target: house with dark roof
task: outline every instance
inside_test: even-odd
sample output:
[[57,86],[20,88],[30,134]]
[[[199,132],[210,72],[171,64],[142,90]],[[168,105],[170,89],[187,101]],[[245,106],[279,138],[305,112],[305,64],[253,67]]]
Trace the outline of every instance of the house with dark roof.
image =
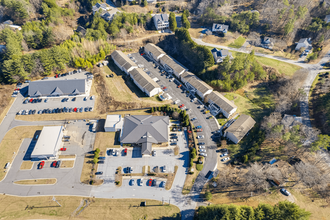
[[215,116],[221,113],[227,118],[231,116],[232,114],[236,112],[237,108],[237,107],[233,102],[229,100],[224,96],[218,92],[217,91],[213,91],[208,95],[207,96],[208,101],[211,114]]
[[268,49],[273,49],[274,45],[274,39],[269,37],[264,37],[261,41],[261,47]]
[[220,32],[227,33],[227,32],[229,28],[229,27],[228,25],[220,24],[213,23],[212,30],[212,32]]
[[156,30],[161,30],[168,29],[169,27],[169,18],[168,14],[155,14],[153,17],[154,25],[155,23]]
[[159,59],[160,63],[165,69],[167,72],[171,72],[175,74],[178,77],[186,71],[186,68],[185,68],[175,61],[170,57],[168,55],[164,55]]
[[163,143],[168,142],[169,136],[169,116],[162,116],[140,115],[133,115],[125,117],[124,122],[123,128],[121,133],[120,142],[123,144],[136,144],[141,146],[141,151],[142,155],[150,155],[152,151],[152,144],[159,144]]
[[151,97],[158,94],[162,92],[162,90],[158,84],[146,73],[140,68],[136,68],[129,72],[129,73],[135,84],[145,93],[150,97]]
[[80,26],[78,26],[76,30],[76,32],[80,34],[80,35],[84,37],[86,34],[86,29],[84,27]]
[[111,57],[116,65],[123,71],[127,74],[135,68],[137,68],[137,65],[126,55],[121,51],[119,50],[115,50],[111,55]]
[[180,77],[182,82],[185,83],[185,84],[189,91],[197,94],[200,98],[204,99],[205,96],[209,94],[213,91],[213,88],[199,78],[197,76],[190,72],[186,71]]
[[92,11],[93,11],[93,15],[97,12],[99,12],[101,17],[108,22],[112,20],[116,13],[121,12],[116,8],[111,6],[106,3],[97,3],[93,6]]
[[28,90],[28,95],[31,97],[38,97],[59,96],[65,96],[72,95],[72,96],[84,94],[86,93],[86,80],[84,79],[59,79],[55,80],[43,80],[33,81],[29,83]]
[[145,45],[144,48],[145,53],[154,59],[154,60],[159,61],[160,58],[166,54],[161,48],[151,43],[149,43]]
[[228,56],[231,58],[229,59],[233,59],[232,53],[227,50],[223,49],[219,50],[217,48],[213,48],[211,51],[212,54],[214,58],[216,63],[224,62],[222,61]]
[[251,116],[246,115],[242,115],[226,129],[223,136],[232,141],[236,144],[252,129],[256,122],[255,121]]

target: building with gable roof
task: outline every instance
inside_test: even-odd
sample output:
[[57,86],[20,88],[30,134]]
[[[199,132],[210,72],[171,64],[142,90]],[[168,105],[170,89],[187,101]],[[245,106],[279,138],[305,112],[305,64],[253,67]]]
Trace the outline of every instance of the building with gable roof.
[[168,14],[155,14],[153,17],[154,25],[155,23],[156,30],[161,30],[168,29],[169,27],[169,18]]
[[236,112],[237,108],[237,106],[217,91],[212,91],[207,97],[211,114],[215,116],[221,113],[227,118],[231,116],[232,114]]
[[124,122],[123,128],[121,133],[120,142],[123,144],[136,144],[141,146],[141,151],[142,155],[150,155],[152,151],[152,144],[158,144],[168,142],[169,136],[169,116],[162,116],[140,115],[132,115],[125,117]]
[[137,65],[126,55],[121,51],[119,50],[115,50],[111,55],[111,57],[116,65],[123,71],[127,74],[135,68],[137,68]]
[[227,33],[227,32],[229,28],[229,27],[228,25],[220,24],[213,23],[212,30],[212,32],[220,32]]
[[154,44],[150,43],[149,43],[145,45],[144,48],[145,53],[151,57],[156,61],[159,61],[160,58],[166,54],[162,49]]
[[255,121],[251,116],[245,115],[241,115],[238,119],[227,128],[224,133],[224,137],[226,137],[232,141],[236,144],[252,129],[256,122]]

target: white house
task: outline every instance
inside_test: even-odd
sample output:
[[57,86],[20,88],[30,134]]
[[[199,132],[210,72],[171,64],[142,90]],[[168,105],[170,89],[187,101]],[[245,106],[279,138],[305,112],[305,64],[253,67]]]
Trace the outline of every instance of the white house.
[[96,12],[100,12],[101,15],[103,11],[104,12],[110,10],[111,10],[111,8],[108,4],[104,3],[96,3],[92,8],[93,12],[93,16]]
[[104,127],[105,132],[114,132],[119,131],[121,130],[123,126],[124,120],[121,116],[122,115],[107,115],[107,116]]
[[162,90],[158,84],[146,73],[140,68],[135,68],[129,73],[135,84],[145,93],[150,97],[151,97],[160,93]]
[[180,65],[175,61],[167,55],[164,55],[159,59],[160,63],[168,72],[172,72],[173,73],[179,78],[181,74],[182,74],[187,70],[182,66]]
[[153,17],[154,25],[155,23],[156,30],[161,30],[168,29],[169,27],[169,18],[168,14],[155,14]]
[[327,23],[329,23],[330,21],[330,15],[326,15],[325,20],[323,20]]
[[300,39],[296,46],[295,50],[300,50],[300,48],[306,48],[304,49],[309,51],[312,50],[312,45],[310,39],[309,37],[309,39],[305,38],[301,38],[303,39]]
[[145,53],[154,59],[154,60],[159,61],[160,58],[166,54],[162,49],[155,45],[151,43],[149,43],[145,45],[144,49]]
[[200,98],[204,99],[205,96],[209,94],[213,91],[213,88],[211,87],[206,83],[200,79],[192,73],[191,73],[187,71],[181,75],[181,81],[185,84],[189,91],[197,94]]
[[232,102],[225,97],[223,95],[216,91],[212,91],[207,97],[210,109],[211,114],[215,116],[221,112],[226,118],[230,117],[232,114],[236,112],[237,108],[237,106]]
[[227,33],[227,32],[229,28],[229,27],[228,25],[220,24],[213,23],[212,30],[212,32],[220,32]]
[[135,68],[137,68],[137,65],[126,55],[121,51],[120,50],[116,50],[111,54],[111,58],[113,59],[115,64],[123,71],[127,74]]
[[224,137],[232,141],[236,144],[250,131],[255,124],[256,123],[254,119],[251,117],[247,115],[241,115],[238,119],[227,128],[224,133]]

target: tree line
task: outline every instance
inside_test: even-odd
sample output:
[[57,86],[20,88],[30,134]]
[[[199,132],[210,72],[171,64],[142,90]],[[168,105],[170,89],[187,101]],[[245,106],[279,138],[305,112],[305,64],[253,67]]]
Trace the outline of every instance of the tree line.
[[212,219],[229,219],[252,220],[281,220],[285,219],[298,220],[308,220],[311,214],[311,213],[301,208],[297,205],[288,201],[282,201],[273,206],[269,204],[260,204],[255,208],[246,205],[240,206],[232,204],[230,205],[222,204],[224,205],[218,205],[200,206],[197,211],[197,220]]
[[192,69],[196,70],[196,72],[200,72],[214,65],[214,59],[212,54],[210,50],[205,46],[199,45],[192,40],[188,31],[186,28],[180,28],[175,31],[175,35],[178,39],[180,43],[180,50],[185,58],[190,61],[190,62],[192,66],[191,70]]

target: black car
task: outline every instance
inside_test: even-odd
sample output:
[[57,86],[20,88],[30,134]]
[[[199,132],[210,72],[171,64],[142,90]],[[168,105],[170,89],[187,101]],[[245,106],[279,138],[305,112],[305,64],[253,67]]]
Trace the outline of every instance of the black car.
[[155,179],[153,180],[152,181],[152,186],[156,186],[157,182],[157,180]]
[[104,164],[104,160],[99,160],[98,163],[100,164]]
[[100,172],[96,172],[95,175],[102,175],[103,173],[101,170]]
[[58,168],[60,166],[61,162],[62,161],[58,160],[55,167]]
[[114,150],[110,149],[108,150],[107,151],[107,155],[110,156],[112,155],[112,151]]
[[34,110],[33,109],[32,114],[35,114],[36,112],[36,110]]
[[76,101],[76,100],[75,96],[72,100],[72,101]]
[[205,143],[203,142],[199,143],[197,144],[199,145],[205,145]]

